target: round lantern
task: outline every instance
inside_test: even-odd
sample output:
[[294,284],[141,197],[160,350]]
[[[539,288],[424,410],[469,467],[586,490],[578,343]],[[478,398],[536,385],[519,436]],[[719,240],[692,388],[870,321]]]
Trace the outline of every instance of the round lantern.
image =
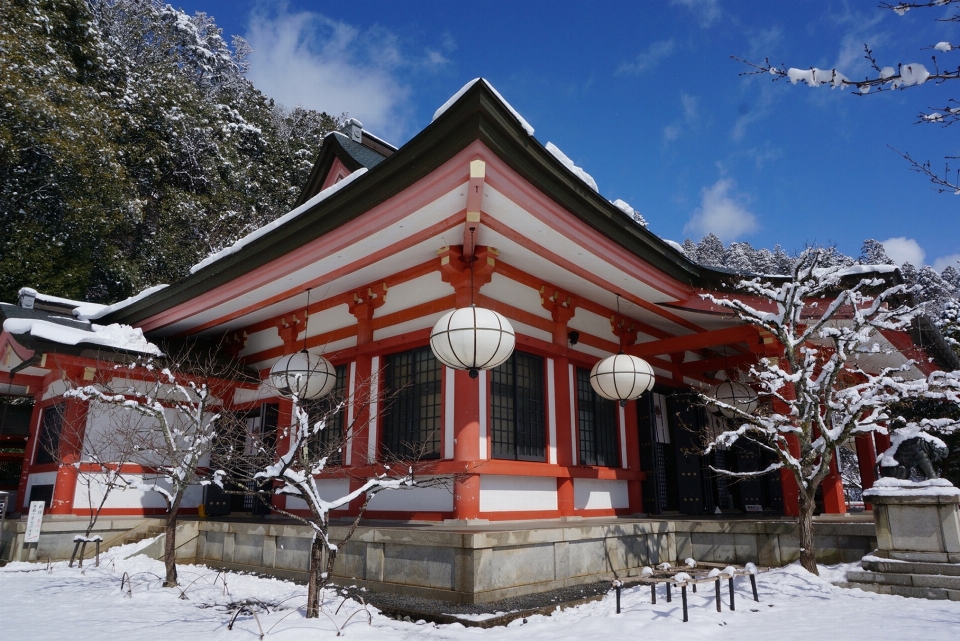
[[336,384],[336,370],[324,357],[303,350],[288,356],[284,356],[275,363],[270,372],[270,380],[274,387],[282,394],[286,396],[296,395],[299,400],[308,400],[321,397],[331,392]]
[[515,345],[515,332],[509,321],[501,315],[491,310],[471,305],[445,314],[436,324],[431,332],[430,343],[433,352],[437,359],[450,368],[469,371],[471,377],[475,379],[479,371],[496,367],[507,360],[512,353]]
[[653,388],[655,380],[653,369],[647,362],[638,357],[620,353],[603,359],[594,366],[590,375],[590,383],[595,392],[602,397],[611,400],[618,401],[624,406],[627,401],[637,399],[644,393]]
[[[756,410],[758,401],[757,394],[749,386],[733,381],[726,381],[712,387],[706,394],[709,397],[725,404],[733,407],[743,413],[750,414]],[[707,403],[707,409],[713,414],[727,418],[734,418],[738,414],[732,409]]]

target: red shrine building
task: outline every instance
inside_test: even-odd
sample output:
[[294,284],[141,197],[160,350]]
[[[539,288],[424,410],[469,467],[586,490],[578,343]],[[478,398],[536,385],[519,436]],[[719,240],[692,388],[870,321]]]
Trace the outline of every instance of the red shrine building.
[[[20,472],[11,472],[18,456],[3,455],[6,488],[17,492],[16,512],[41,499],[52,514],[81,515],[90,511],[72,465],[59,465],[42,442],[50,442],[82,463],[82,438],[60,438],[66,425],[94,428],[97,420],[85,401],[64,398],[65,381],[98,381],[121,358],[155,351],[151,342],[202,339],[219,346],[265,381],[274,362],[304,348],[324,356],[337,370],[337,392],[350,400],[339,416],[342,425],[359,425],[342,452],[341,470],[319,480],[321,493],[342,497],[387,451],[397,453],[417,443],[435,475],[457,475],[450,485],[380,493],[368,507],[368,518],[404,520],[486,519],[497,520],[674,513],[694,515],[746,511],[796,514],[798,500],[791,480],[776,473],[731,484],[710,470],[711,466],[743,471],[761,470],[771,462],[759,450],[739,445],[704,456],[696,453],[704,435],[723,429],[720,421],[692,402],[688,391],[735,379],[758,359],[779,357],[775,341],[725,314],[701,297],[704,292],[723,292],[731,274],[695,264],[597,192],[568,160],[538,142],[528,124],[482,79],[467,86],[439,111],[430,125],[399,149],[368,133],[355,119],[326,138],[304,191],[292,212],[198,264],[184,280],[108,308],[23,291],[19,304],[0,305],[0,392],[24,401],[4,406],[2,438],[24,451]],[[472,303],[506,316],[516,332],[516,348],[506,363],[475,376],[442,366],[428,347],[431,329],[445,313]],[[625,406],[601,398],[590,388],[589,373],[596,362],[619,351],[645,359],[655,371],[656,386]],[[237,381],[221,399],[225,410],[245,415],[250,429],[279,434],[277,448],[283,448],[282,426],[291,424],[291,403],[266,386]],[[258,511],[252,501],[222,497],[210,486],[188,492],[183,508],[213,514]],[[166,506],[158,494],[128,490],[110,495],[104,514],[157,514]],[[915,358],[924,372],[946,356],[919,348],[907,334],[878,336],[893,360]],[[872,483],[881,436],[865,435],[849,445],[858,453],[865,488]],[[836,471],[823,484],[823,510],[845,512],[843,483]],[[297,498],[277,496],[275,506],[297,510]],[[389,405],[378,400],[385,392],[394,394]]]

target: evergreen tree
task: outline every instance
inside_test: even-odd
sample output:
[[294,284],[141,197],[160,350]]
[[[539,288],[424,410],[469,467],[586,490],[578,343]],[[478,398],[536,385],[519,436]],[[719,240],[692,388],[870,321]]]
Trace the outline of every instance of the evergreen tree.
[[687,238],[683,243],[682,247],[683,251],[687,258],[694,262],[699,262],[698,255],[697,244],[692,241],[691,239]]
[[700,264],[708,266],[723,266],[726,250],[722,242],[716,235],[709,233],[697,244],[697,260]]
[[861,254],[858,262],[865,265],[894,265],[895,263],[886,253],[884,246],[879,241],[872,239],[868,239],[863,242],[861,250]]
[[752,246],[748,243],[732,242],[724,256],[723,266],[742,274],[753,273],[754,267],[752,258],[754,253]]
[[288,211],[301,190],[326,132],[339,126],[336,118],[302,108],[287,112],[257,91],[245,76],[249,46],[238,37],[229,48],[211,17],[201,13],[192,16],[152,0],[11,0],[0,3],[0,176],[0,300],[15,300],[18,288],[29,285],[51,294],[110,303],[146,286],[183,278],[192,264]]
[[90,295],[106,299],[126,292],[113,286],[113,282],[129,280],[132,267],[126,257],[109,243],[117,231],[139,216],[139,204],[125,188],[127,180],[122,152],[117,142],[120,115],[114,107],[117,90],[110,81],[111,63],[103,55],[103,44],[84,0],[6,0],[0,4],[0,176],[0,300],[15,300],[19,287],[30,286],[77,299]]
[[793,271],[796,261],[785,252],[781,245],[776,244],[773,251],[774,258],[775,270],[773,273],[778,274],[789,274]]
[[764,248],[755,251],[752,257],[754,273],[761,274],[774,274],[778,273],[776,259],[772,251]]

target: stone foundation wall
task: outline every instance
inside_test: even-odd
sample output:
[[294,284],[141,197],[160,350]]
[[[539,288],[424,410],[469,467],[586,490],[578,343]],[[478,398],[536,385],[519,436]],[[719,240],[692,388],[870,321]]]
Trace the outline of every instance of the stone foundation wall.
[[[538,525],[527,521],[513,530],[503,524],[462,526],[446,525],[360,527],[339,554],[334,572],[336,579],[369,588],[464,603],[479,603],[595,581],[636,576],[642,567],[667,561],[676,564],[689,556],[703,562],[740,563],[750,562],[776,567],[798,559],[799,546],[795,523],[775,521],[740,521],[714,522],[608,519],[598,523],[588,520]],[[306,527],[291,525],[200,521],[196,561],[211,566],[264,573],[297,580],[305,579],[311,535]],[[826,563],[856,561],[876,547],[874,524],[868,523],[820,523],[815,526],[819,558]],[[335,540],[342,531],[335,527],[331,529]]]

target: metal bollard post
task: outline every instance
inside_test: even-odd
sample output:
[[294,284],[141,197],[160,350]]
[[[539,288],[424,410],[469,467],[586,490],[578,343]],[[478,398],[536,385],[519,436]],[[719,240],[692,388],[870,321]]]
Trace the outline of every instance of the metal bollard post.
[[759,602],[757,586],[756,581],[756,577],[753,573],[749,575],[754,599],[757,602]]
[[722,612],[721,605],[721,587],[720,580],[721,579],[717,578],[715,584],[715,594],[716,606],[717,612]]
[[616,595],[616,614],[621,614],[621,590],[622,586],[620,582],[616,581],[614,584]]
[[651,594],[652,604],[656,604],[657,602],[656,588],[656,584],[652,582],[651,587]]
[[672,602],[671,586],[670,582],[666,582],[666,593],[667,601],[668,603]]
[[731,576],[729,579],[729,583],[730,607],[731,611],[735,611],[735,603],[734,582],[734,578]]
[[681,585],[682,608],[683,610],[683,622],[687,622],[688,618],[687,599],[686,584]]

